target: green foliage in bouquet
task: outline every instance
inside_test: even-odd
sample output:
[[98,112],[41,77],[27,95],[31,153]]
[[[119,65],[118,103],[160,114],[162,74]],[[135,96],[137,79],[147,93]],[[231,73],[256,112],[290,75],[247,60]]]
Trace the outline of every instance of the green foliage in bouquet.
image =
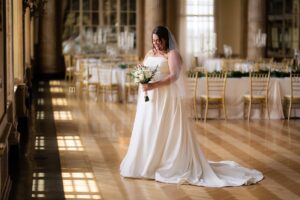
[[150,68],[146,66],[139,66],[141,67],[137,67],[128,74],[133,77],[136,83],[146,84],[150,82],[153,78],[157,71],[158,67],[157,65],[154,70],[150,70]]

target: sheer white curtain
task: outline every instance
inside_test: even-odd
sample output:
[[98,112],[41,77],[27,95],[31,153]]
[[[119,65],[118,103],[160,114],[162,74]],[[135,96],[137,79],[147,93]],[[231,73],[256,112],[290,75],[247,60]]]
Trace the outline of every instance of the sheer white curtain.
[[184,59],[185,63],[190,67],[192,59],[196,56],[200,59],[206,56],[213,55],[216,45],[215,23],[214,16],[214,0],[182,0],[180,7],[180,34],[179,43]]

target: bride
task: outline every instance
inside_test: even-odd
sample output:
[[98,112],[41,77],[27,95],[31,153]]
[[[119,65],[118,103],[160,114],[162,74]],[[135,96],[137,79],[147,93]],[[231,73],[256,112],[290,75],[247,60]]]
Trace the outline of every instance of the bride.
[[213,187],[236,186],[252,184],[264,179],[262,173],[256,170],[243,167],[232,161],[225,161],[217,162],[207,161],[205,157],[193,136],[192,129],[189,124],[188,112],[184,102],[184,73],[181,58],[176,48],[176,43],[171,34],[165,26],[157,26],[152,33],[152,37],[153,49],[146,54],[143,65],[155,68],[158,66],[157,72],[150,84],[143,84],[143,90],[147,91],[150,101],[146,102],[141,91],[139,93],[136,114],[129,147],[127,153],[122,162],[120,168],[120,172],[123,177],[153,179],[160,182],[171,183],[190,184],[200,186]]

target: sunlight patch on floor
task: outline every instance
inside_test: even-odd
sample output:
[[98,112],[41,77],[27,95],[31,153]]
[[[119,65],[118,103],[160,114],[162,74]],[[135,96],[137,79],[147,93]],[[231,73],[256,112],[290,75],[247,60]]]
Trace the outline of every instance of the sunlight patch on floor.
[[94,176],[94,174],[90,172],[62,172],[63,185],[64,189],[65,197],[67,199],[101,199],[101,194],[100,196],[99,192]]

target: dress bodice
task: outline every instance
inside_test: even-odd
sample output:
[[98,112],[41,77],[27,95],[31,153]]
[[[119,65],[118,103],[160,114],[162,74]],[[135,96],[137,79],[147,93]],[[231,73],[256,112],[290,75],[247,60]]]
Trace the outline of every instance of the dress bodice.
[[152,80],[152,81],[156,81],[160,80],[169,74],[169,69],[168,62],[167,58],[163,57],[151,56],[147,56],[149,57],[146,57],[143,64],[146,66],[151,68],[154,69],[157,67],[157,71],[155,75]]

